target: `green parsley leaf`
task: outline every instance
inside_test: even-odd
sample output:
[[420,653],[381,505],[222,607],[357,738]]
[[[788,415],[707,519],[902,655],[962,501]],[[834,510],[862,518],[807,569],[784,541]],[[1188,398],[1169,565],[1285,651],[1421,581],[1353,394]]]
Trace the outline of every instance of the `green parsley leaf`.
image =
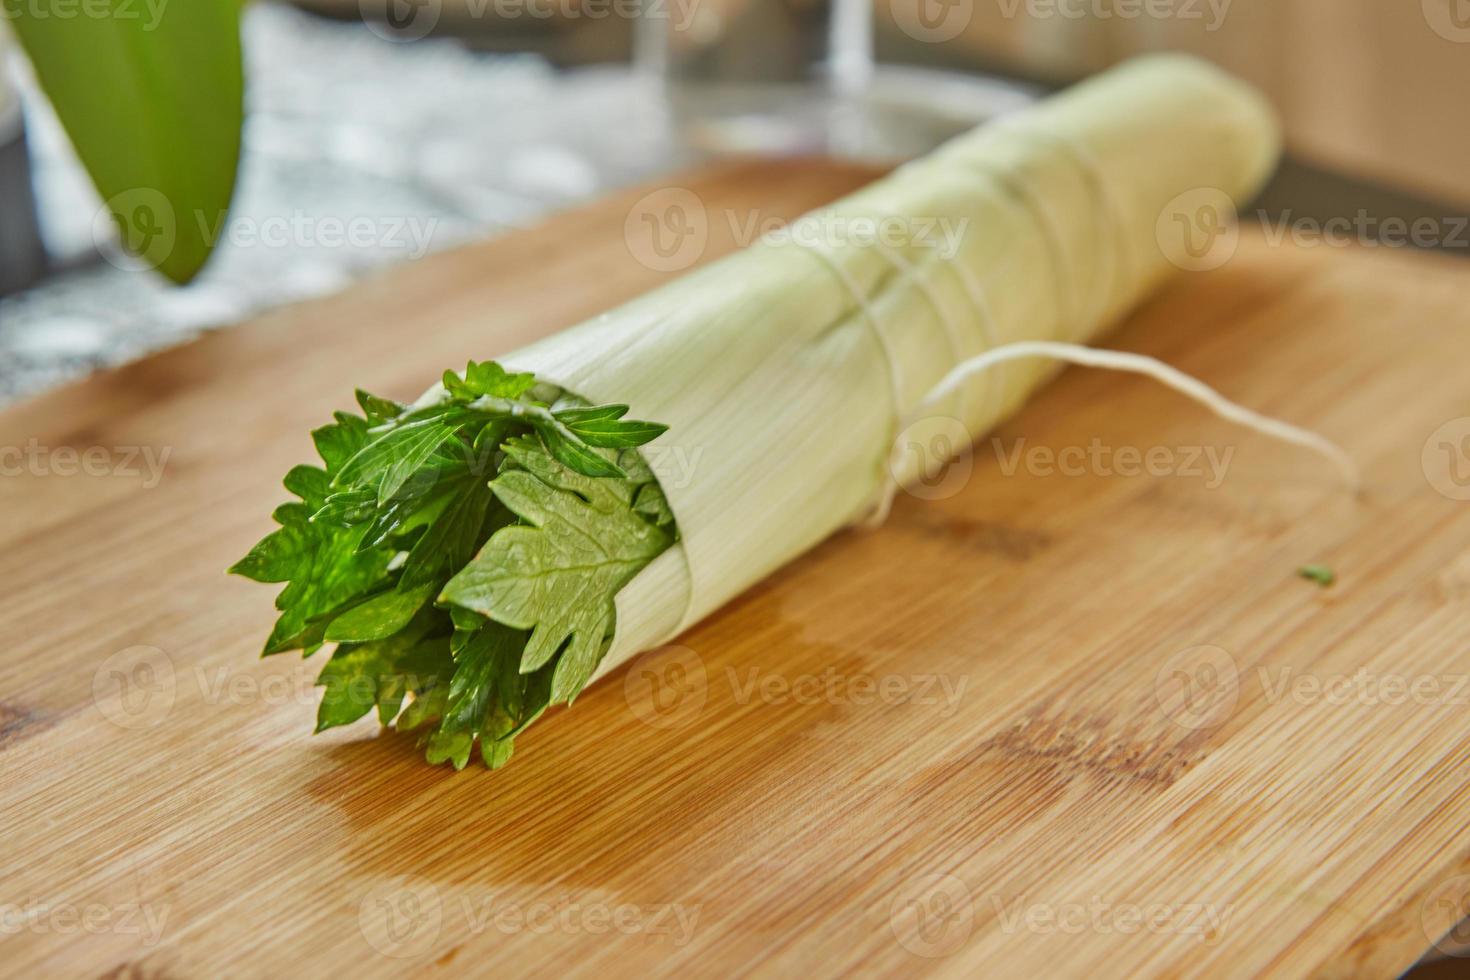
[[441,599],[470,609],[516,629],[533,631],[519,663],[520,672],[533,672],[562,652],[553,677],[552,703],[572,699],[592,675],[616,618],[613,599],[619,589],[671,543],[673,535],[633,513],[630,501],[637,488],[631,481],[589,478],[557,463],[529,439],[508,441],[504,450],[522,469],[504,470],[490,486],[498,498],[526,524],[499,529],[475,558],[446,585]]
[[470,362],[463,377],[446,372],[444,394],[436,404],[410,408],[359,390],[355,395],[363,416],[342,413],[311,435],[325,467],[297,466],[283,481],[295,498],[273,514],[279,526],[230,570],[261,582],[286,583],[276,602],[281,614],[266,644],[266,654],[300,648],[309,655],[327,641],[339,644],[317,678],[324,690],[317,730],[354,722],[376,708],[380,724],[419,732],[427,761],[465,766],[476,745],[486,765],[495,769],[510,760],[514,738],[556,701],[570,701],[590,677],[611,639],[617,589],[677,538],[672,511],[637,448],[666,430],[662,425],[625,419],[626,405],[589,406],[490,362]]
[[576,423],[609,419],[618,419],[625,415],[629,409],[626,405],[613,404],[594,407],[582,406],[576,406],[565,408],[553,408],[553,414],[556,419],[570,426]]
[[667,431],[667,426],[655,423],[606,419],[589,419],[565,424],[567,428],[590,446],[617,448],[641,446]]
[[375,589],[384,579],[390,555],[357,551],[362,530],[311,522],[310,515],[322,509],[328,490],[327,472],[311,466],[298,466],[288,474],[284,484],[303,501],[280,506],[273,516],[282,527],[261,541],[229,571],[258,581],[289,583],[275,600],[281,614],[262,652],[267,655],[298,648],[312,649],[320,645],[327,620],[362,595]]
[[359,388],[355,393],[355,397],[366,418],[367,423],[370,427],[379,425],[394,419],[406,411],[406,407],[398,403],[372,395]]
[[482,396],[510,399],[518,399],[536,385],[534,375],[527,373],[507,373],[498,363],[469,361],[462,378],[450,371],[446,371],[443,377],[444,386],[454,398],[470,401]]
[[326,688],[319,708],[317,732],[356,721],[377,706],[381,725],[389,725],[398,716],[406,696],[441,683],[453,670],[447,635],[430,636],[439,617],[421,616],[393,637],[373,643],[340,645],[319,675],[317,685]]
[[370,487],[374,489],[379,503],[385,503],[453,437],[458,429],[458,415],[446,417],[442,415],[413,421],[394,428],[380,437],[369,442],[346,462],[334,478],[333,486],[340,489]]
[[455,766],[462,767],[468,753],[460,754],[464,737],[480,740],[485,761],[494,768],[509,758],[511,740],[549,705],[552,670],[546,669],[530,674],[520,674],[518,667],[527,634],[491,623],[473,633],[456,654],[456,669],[448,691],[438,736],[441,745],[453,748]]

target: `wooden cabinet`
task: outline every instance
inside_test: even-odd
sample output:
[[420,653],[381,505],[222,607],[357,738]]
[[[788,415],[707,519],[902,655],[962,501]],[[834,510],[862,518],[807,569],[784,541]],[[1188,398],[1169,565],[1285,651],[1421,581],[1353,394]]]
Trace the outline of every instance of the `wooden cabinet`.
[[[1076,77],[1142,51],[1185,50],[1211,59],[1263,87],[1282,113],[1291,151],[1310,162],[1388,183],[1462,207],[1470,205],[1470,124],[1465,103],[1470,91],[1470,0],[880,0],[877,10],[882,45],[905,59],[1000,65],[1058,79]],[[926,4],[967,21],[950,40],[922,42],[904,34],[905,5]]]

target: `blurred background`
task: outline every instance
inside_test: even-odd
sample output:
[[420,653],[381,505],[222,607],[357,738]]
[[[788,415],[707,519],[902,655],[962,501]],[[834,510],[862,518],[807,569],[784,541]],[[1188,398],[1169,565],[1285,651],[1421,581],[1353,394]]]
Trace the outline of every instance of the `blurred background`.
[[[166,245],[177,253],[185,236],[202,237],[208,263],[181,275],[118,246],[142,231],[151,245],[168,204],[124,180],[97,178],[98,163],[139,152],[148,106],[136,120],[124,100],[86,120],[86,102],[114,89],[100,58],[89,90],[47,77],[37,26],[84,27],[89,10],[147,44],[181,43],[184,79],[219,51],[212,38],[190,35],[174,10],[226,7],[233,26],[234,0],[3,0],[0,28],[0,402],[10,401],[287,302],[338,290],[375,268],[527,225],[553,210],[724,155],[821,154],[893,163],[1127,57],[1149,51],[1180,50],[1203,55],[1258,85],[1278,107],[1286,127],[1289,161],[1251,214],[1264,220],[1349,217],[1359,237],[1372,238],[1385,219],[1431,219],[1439,233],[1407,244],[1467,253],[1470,235],[1452,233],[1470,203],[1470,137],[1462,104],[1470,83],[1470,0],[475,0],[313,0],[250,3],[239,11],[245,92],[238,176],[230,209],[174,222]],[[211,138],[203,128],[184,143],[185,160]]]
[[[311,0],[238,3],[234,0],[0,0],[0,405],[291,302],[340,290],[374,270],[533,224],[550,212],[724,156],[821,154],[891,165],[1132,55],[1173,50],[1200,54],[1257,85],[1277,107],[1285,126],[1288,161],[1244,219],[1269,222],[1349,222],[1348,245],[1432,248],[1470,256],[1470,133],[1464,106],[1470,86],[1470,0]],[[1462,959],[1420,969],[1461,976]],[[1426,221],[1427,235],[1380,234]],[[219,179],[196,187],[196,171]]]

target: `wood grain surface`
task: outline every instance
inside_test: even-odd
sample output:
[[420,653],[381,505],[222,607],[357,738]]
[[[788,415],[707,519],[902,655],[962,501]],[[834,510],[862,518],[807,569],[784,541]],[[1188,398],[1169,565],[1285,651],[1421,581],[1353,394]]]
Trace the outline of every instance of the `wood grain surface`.
[[[502,352],[636,295],[667,276],[640,263],[632,193],[503,239],[429,259],[0,413],[0,584],[0,974],[170,977],[449,974],[640,976],[649,974],[1103,976],[1392,975],[1415,961],[1464,909],[1470,874],[1470,556],[1470,266],[1417,252],[1280,246],[1248,233],[1223,268],[1179,278],[1110,340],[1169,360],[1244,402],[1339,439],[1364,466],[1368,487],[1355,500],[1315,458],[1239,433],[1145,380],[1070,370],[922,499],[903,497],[883,530],[840,534],[664,649],[615,674],[523,737],[506,771],[429,769],[409,740],[362,725],[312,737],[317,661],[256,656],[272,619],[270,590],[222,572],[267,530],[285,469],[310,457],[309,429],[349,403],[353,386],[410,398],[445,367]],[[727,166],[683,179],[709,210],[707,258],[728,250],[743,215],[795,216],[872,176],[826,163]],[[1327,590],[1295,575],[1306,562],[1329,562],[1340,581]]]

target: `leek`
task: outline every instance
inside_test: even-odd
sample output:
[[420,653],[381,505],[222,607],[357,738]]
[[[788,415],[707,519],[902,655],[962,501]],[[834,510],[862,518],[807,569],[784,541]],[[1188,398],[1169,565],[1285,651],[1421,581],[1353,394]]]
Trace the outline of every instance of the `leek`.
[[[1014,118],[975,131],[807,218],[795,229],[693,272],[602,317],[441,381],[410,406],[359,393],[360,415],[343,413],[316,436],[324,467],[298,467],[285,482],[298,499],[276,511],[280,528],[232,570],[262,581],[287,582],[266,654],[339,643],[323,671],[319,729],[356,720],[376,708],[381,724],[421,731],[429,761],[465,765],[477,743],[488,766],[504,765],[516,736],[550,704],[571,701],[583,687],[641,651],[666,642],[772,571],[882,504],[890,486],[915,482],[938,462],[891,451],[901,426],[917,439],[956,419],[975,436],[1012,414],[1056,368],[1036,358],[1013,358],[981,377],[948,377],[989,349],[1030,341],[1072,345],[1091,340],[1144,297],[1172,268],[1157,230],[1199,188],[1238,202],[1258,189],[1279,153],[1275,121],[1255,92],[1202,62],[1172,57],[1146,59],[1099,77]],[[946,251],[923,237],[875,242],[830,233],[862,223],[918,228],[940,221],[965,230]],[[688,479],[673,479],[665,463],[674,455],[696,462]]]

